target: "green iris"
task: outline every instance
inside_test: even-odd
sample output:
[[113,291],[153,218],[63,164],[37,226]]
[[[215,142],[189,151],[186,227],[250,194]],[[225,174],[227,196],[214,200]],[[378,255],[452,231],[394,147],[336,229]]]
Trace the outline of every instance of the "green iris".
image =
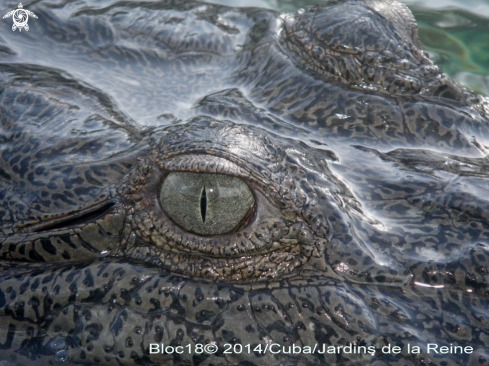
[[185,172],[171,172],[165,179],[161,187],[160,198],[162,209],[173,221],[187,231],[202,235],[215,235],[228,233],[238,229],[240,225],[252,208],[254,203],[254,198],[246,183],[236,177],[220,174],[195,173]]

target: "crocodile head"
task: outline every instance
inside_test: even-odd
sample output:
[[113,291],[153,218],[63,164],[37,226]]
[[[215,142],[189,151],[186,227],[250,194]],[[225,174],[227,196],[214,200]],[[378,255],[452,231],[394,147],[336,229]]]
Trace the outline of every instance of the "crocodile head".
[[[317,365],[334,364],[470,364],[486,357],[488,229],[487,174],[488,100],[453,81],[429,60],[420,45],[414,20],[408,9],[395,1],[330,1],[290,16],[259,9],[241,10],[193,2],[119,3],[103,7],[72,4],[60,12],[47,5],[37,7],[41,28],[23,43],[21,52],[10,49],[10,61],[2,64],[0,194],[0,309],[0,359],[5,365],[50,364],[150,365],[165,364]],[[436,353],[428,344],[459,347],[455,353]],[[81,66],[89,76],[74,78]],[[30,58],[30,46],[36,50],[37,60]]]

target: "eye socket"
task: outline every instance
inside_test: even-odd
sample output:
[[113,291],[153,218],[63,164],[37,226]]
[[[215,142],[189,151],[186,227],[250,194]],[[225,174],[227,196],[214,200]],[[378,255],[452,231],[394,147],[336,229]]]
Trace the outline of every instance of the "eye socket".
[[163,211],[177,224],[187,231],[202,235],[215,235],[228,233],[237,229],[249,218],[255,202],[253,195],[245,182],[238,178],[230,175],[186,172],[172,172],[166,176],[160,191],[160,201]]

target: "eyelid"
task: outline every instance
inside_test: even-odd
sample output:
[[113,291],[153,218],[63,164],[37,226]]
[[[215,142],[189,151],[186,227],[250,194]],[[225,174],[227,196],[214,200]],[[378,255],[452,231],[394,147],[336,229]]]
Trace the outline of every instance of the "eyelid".
[[230,160],[212,155],[196,154],[186,154],[184,155],[179,155],[166,159],[158,165],[159,169],[163,171],[186,171],[200,173],[215,173],[231,175],[246,178],[251,174]]
[[[225,158],[213,155],[193,153],[187,153],[180,155],[176,155],[158,163],[158,167],[160,171],[166,174],[172,171],[177,171],[201,173],[214,173],[235,176],[243,179],[252,184],[254,189],[260,190],[264,194],[269,197],[278,193],[268,182],[269,177],[262,174],[263,168],[255,166],[248,161],[241,161],[239,157],[233,156],[226,156]],[[254,174],[241,166],[249,166],[255,170]]]

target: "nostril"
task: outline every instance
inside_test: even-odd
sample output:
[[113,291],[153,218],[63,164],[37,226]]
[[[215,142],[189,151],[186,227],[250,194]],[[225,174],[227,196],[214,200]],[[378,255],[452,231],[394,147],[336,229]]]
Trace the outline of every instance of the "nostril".
[[200,203],[201,211],[202,222],[205,223],[206,214],[207,204],[206,187],[204,186],[201,193]]

